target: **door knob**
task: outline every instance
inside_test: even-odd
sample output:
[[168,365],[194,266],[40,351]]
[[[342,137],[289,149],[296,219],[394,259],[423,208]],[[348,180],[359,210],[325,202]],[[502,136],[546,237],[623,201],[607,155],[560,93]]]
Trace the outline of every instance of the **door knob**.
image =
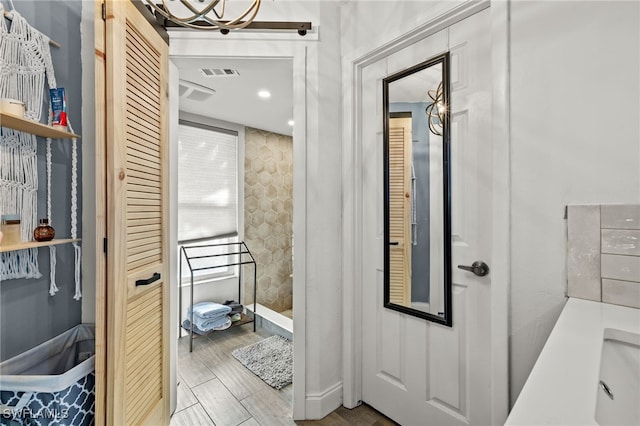
[[470,266],[462,265],[458,265],[458,268],[464,270],[469,271],[473,273],[478,276],[484,276],[488,275],[489,271],[489,266],[485,263],[481,261],[476,261]]

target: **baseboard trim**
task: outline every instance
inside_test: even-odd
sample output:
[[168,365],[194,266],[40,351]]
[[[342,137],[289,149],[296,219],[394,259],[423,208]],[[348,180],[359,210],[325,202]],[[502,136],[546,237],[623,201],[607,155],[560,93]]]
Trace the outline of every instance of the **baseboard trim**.
[[307,420],[316,420],[321,419],[329,414],[342,405],[343,383],[339,382],[322,392],[314,394],[307,394],[306,399],[306,408],[305,416]]

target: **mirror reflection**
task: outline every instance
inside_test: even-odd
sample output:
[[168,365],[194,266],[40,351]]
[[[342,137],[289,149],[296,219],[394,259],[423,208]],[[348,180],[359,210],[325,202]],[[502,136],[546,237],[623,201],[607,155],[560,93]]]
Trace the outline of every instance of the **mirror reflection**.
[[384,181],[385,241],[385,307],[451,326],[450,238],[449,173],[449,121],[447,110],[449,96],[448,73],[449,56],[447,52],[383,80],[385,177]]

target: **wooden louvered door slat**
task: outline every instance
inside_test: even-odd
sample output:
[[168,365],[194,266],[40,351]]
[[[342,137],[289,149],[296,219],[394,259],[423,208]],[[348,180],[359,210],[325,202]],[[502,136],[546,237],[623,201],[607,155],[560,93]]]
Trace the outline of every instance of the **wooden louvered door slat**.
[[390,302],[405,306],[411,305],[411,169],[412,148],[411,143],[411,118],[391,118],[389,124],[389,238],[391,242],[397,242],[397,245],[391,245],[389,249],[390,287]]
[[[168,294],[168,218],[167,105],[168,46],[130,1],[112,0],[106,2],[107,137],[108,229],[108,301],[107,424],[129,425],[152,424],[168,424],[169,416],[168,369],[169,351]],[[159,273],[161,278],[147,285],[136,285],[136,281],[148,279]]]

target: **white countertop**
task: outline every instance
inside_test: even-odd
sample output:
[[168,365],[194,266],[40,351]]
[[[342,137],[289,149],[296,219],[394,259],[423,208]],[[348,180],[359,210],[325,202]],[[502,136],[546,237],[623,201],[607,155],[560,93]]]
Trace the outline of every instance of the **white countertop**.
[[606,327],[640,334],[640,309],[631,308],[579,299],[570,298],[566,304],[521,392],[505,424],[509,426],[518,425],[597,425],[595,418],[596,396],[604,331]]

